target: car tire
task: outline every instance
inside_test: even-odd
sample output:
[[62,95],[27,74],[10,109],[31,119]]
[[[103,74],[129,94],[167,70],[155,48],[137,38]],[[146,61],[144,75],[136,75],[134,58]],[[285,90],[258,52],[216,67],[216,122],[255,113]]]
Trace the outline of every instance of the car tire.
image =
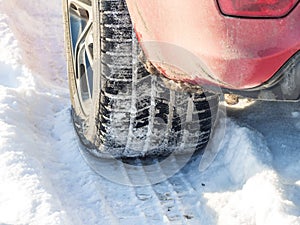
[[67,60],[73,123],[82,146],[94,155],[101,157],[137,157],[167,155],[172,152],[181,153],[204,149],[209,139],[218,105],[218,96],[210,93],[192,93],[167,89],[159,74],[150,74],[145,68],[139,57],[141,50],[135,36],[126,4],[124,0],[100,0],[98,5],[96,0],[64,0],[65,43]]

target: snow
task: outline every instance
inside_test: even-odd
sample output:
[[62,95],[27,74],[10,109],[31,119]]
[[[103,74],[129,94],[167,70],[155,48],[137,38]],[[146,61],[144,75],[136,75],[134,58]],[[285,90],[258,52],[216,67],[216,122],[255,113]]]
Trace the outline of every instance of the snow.
[[[12,0],[1,0],[0,5],[0,224],[162,224],[200,224],[204,225],[217,224],[259,224],[263,225],[286,224],[300,224],[300,103],[272,103],[256,102],[240,109],[228,109],[226,122],[226,132],[217,150],[218,154],[207,169],[199,172],[200,156],[189,163],[179,172],[157,184],[145,186],[123,185],[104,178],[92,170],[81,156],[70,118],[70,108],[63,47],[63,32],[60,0],[47,1],[35,0],[22,1]],[[142,170],[136,170],[136,177],[126,171],[125,167],[120,167],[129,181],[133,179],[152,180]]]

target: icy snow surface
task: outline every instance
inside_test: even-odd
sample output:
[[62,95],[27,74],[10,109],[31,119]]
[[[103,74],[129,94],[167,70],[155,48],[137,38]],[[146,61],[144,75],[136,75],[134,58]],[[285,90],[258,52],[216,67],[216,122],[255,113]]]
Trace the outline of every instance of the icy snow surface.
[[257,102],[243,110],[233,109],[228,110],[227,130],[218,155],[209,168],[199,173],[199,160],[195,160],[170,178],[156,185],[141,187],[126,186],[114,183],[96,174],[87,165],[80,155],[70,118],[70,106],[63,48],[63,32],[60,0],[43,1],[39,0],[1,0],[0,5],[0,224],[72,224],[76,225],[113,224],[198,224],[206,225],[221,224],[239,225],[244,224],[277,225],[300,224],[300,103],[267,103]]

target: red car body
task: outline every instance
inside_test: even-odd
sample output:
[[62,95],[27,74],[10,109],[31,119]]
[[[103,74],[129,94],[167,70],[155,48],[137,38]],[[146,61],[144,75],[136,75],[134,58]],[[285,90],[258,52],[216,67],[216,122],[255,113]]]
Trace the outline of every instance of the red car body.
[[[147,57],[158,70],[170,79],[201,85],[213,84],[231,90],[257,90],[267,88],[264,85],[274,80],[276,75],[279,76],[280,69],[294,57],[299,60],[296,56],[300,49],[300,5],[297,0],[286,14],[275,18],[253,18],[238,16],[228,16],[223,14],[217,0],[126,0],[138,39]],[[293,98],[299,99],[299,95]]]

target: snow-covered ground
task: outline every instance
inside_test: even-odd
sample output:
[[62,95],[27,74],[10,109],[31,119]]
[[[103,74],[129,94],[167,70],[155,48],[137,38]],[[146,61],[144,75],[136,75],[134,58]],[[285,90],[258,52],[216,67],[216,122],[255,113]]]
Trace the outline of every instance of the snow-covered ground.
[[257,102],[243,110],[229,109],[226,134],[220,146],[219,153],[208,169],[199,173],[199,158],[193,161],[173,176],[155,185],[138,187],[122,185],[103,178],[89,168],[80,154],[70,118],[70,108],[63,47],[63,30],[60,0],[45,1],[37,0],[1,0],[0,5],[0,224],[72,224],[76,225],[113,224],[195,224],[207,225],[220,224],[238,225],[243,224],[277,225],[300,224],[300,103],[275,103]]

